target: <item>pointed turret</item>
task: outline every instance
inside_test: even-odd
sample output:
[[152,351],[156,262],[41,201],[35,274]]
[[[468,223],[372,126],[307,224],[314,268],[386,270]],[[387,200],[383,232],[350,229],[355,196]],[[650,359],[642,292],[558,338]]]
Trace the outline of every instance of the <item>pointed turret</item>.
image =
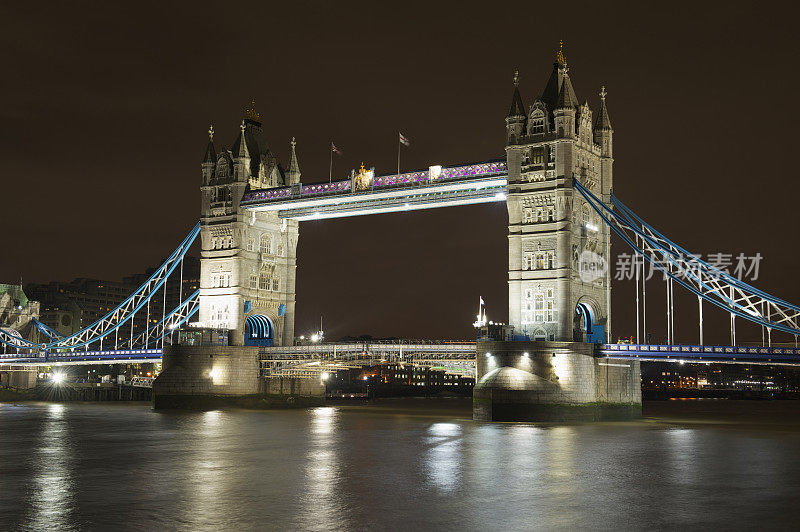
[[560,69],[560,74],[562,81],[554,113],[554,121],[557,133],[559,137],[572,137],[575,132],[575,116],[577,103],[568,74],[568,67],[565,62]]
[[506,119],[507,129],[507,144],[515,144],[523,134],[526,119],[525,114],[524,105],[521,98],[518,86],[519,84],[519,78],[518,71],[514,72],[514,90],[510,109]]
[[296,143],[295,139],[293,136],[291,142],[291,150],[289,166],[286,175],[288,182],[287,184],[296,184],[300,182],[300,178],[301,174],[298,163],[295,149]]
[[237,140],[238,146],[234,153],[234,180],[238,181],[247,182],[250,176],[250,156],[245,136],[246,124],[244,120],[243,120],[240,126],[241,132],[239,137]]
[[601,146],[601,152],[603,157],[610,158],[613,156],[613,130],[606,105],[606,100],[607,92],[603,86],[600,93],[601,100],[601,104],[594,127],[594,141]]
[[603,86],[600,93],[601,99],[601,104],[596,121],[594,127],[595,131],[606,130],[613,130],[610,121],[607,109],[605,100],[607,93],[604,86]]
[[508,118],[517,117],[524,117],[526,113],[525,112],[524,107],[519,90],[518,85],[519,80],[518,71],[515,71],[514,78],[514,90],[512,98],[512,101],[508,115]]
[[213,142],[213,137],[214,133],[213,126],[212,124],[208,132],[209,136],[209,140],[202,164],[203,184],[209,184],[214,174],[214,169],[216,162],[216,154]]

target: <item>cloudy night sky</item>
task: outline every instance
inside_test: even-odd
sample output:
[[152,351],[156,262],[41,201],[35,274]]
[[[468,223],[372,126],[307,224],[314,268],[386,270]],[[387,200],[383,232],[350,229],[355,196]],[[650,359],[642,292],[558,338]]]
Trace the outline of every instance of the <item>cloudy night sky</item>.
[[[481,161],[504,157],[505,119],[511,100],[513,70],[519,69],[521,94],[527,107],[543,91],[561,38],[577,96],[596,112],[603,84],[614,132],[614,193],[660,231],[696,253],[762,254],[758,287],[795,303],[800,302],[795,235],[800,176],[795,158],[798,140],[796,11],[738,2],[709,5],[702,3],[572,3],[570,18],[559,3],[298,2],[137,3],[124,8],[114,3],[20,3],[0,7],[5,68],[0,94],[4,242],[0,282],[69,280],[77,276],[116,280],[161,262],[199,219],[201,164],[210,123],[214,123],[216,149],[233,144],[246,106],[254,97],[271,150],[286,167],[291,137],[295,136],[303,183],[327,181],[331,139],[344,153],[334,161],[334,179],[343,179],[363,162],[381,175],[395,172],[398,130],[411,140],[400,161],[403,170]],[[479,294],[486,300],[490,319],[507,319],[507,214],[503,202],[482,205],[301,223],[298,253],[297,335],[313,328],[322,314],[328,339],[350,334],[415,338],[470,338]],[[633,333],[632,282],[613,284],[614,337]],[[675,322],[678,341],[697,341],[696,300],[686,295],[675,302],[685,310]],[[664,336],[663,283],[652,283],[653,338]],[[707,333],[707,341],[727,342],[727,315],[716,311],[717,336]],[[760,339],[760,329],[743,327],[740,339]],[[622,242],[615,241],[612,254],[623,252]]]

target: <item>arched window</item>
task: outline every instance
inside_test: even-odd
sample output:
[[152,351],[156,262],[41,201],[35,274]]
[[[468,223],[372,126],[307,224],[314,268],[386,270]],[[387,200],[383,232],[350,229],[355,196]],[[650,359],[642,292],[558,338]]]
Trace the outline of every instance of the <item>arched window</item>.
[[545,132],[545,126],[544,113],[540,110],[535,110],[531,115],[529,124],[529,134],[540,134]]
[[261,236],[260,243],[260,252],[263,254],[272,254],[272,236],[266,233]]

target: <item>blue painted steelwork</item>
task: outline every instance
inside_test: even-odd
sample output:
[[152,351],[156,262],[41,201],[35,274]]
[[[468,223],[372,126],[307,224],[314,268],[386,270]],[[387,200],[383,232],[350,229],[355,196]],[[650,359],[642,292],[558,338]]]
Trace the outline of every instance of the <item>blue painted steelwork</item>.
[[45,334],[48,338],[55,339],[62,338],[65,336],[43,323],[36,319],[31,320],[36,329]]
[[[612,209],[575,179],[574,187],[601,218],[628,246],[673,280],[699,297],[730,313],[772,330],[779,330],[796,336],[800,334],[800,329],[797,324],[800,313],[800,306],[793,305],[759,290],[739,280],[712,266],[678,246],[643,222],[637,217],[615,197],[611,196],[612,203],[618,210]],[[641,248],[634,240],[643,242]]]
[[598,344],[595,351],[596,355],[600,357],[616,359],[633,359],[649,361],[704,363],[716,362],[739,363],[783,364],[800,365],[800,348],[753,346],[727,346],[715,345],[711,346],[689,345],[659,345],[637,344]]
[[145,360],[152,361],[161,359],[163,352],[161,348],[148,349],[109,350],[99,351],[83,351],[73,352],[57,356],[44,356],[38,352],[35,356],[0,355],[0,364],[51,365],[56,365],[64,363],[70,363],[107,361],[115,363],[138,363]]
[[57,349],[73,349],[86,346],[102,339],[117,330],[131,319],[135,313],[143,308],[164,284],[169,276],[179,264],[197,237],[200,231],[200,223],[198,222],[178,247],[158,269],[131,295],[123,302],[94,323],[69,336],[60,337],[50,342],[38,343],[22,338],[16,338],[0,330],[0,343],[19,349],[52,350]]
[[257,314],[247,317],[245,324],[245,345],[267,347],[273,345],[274,337],[274,328],[270,319],[263,315]]

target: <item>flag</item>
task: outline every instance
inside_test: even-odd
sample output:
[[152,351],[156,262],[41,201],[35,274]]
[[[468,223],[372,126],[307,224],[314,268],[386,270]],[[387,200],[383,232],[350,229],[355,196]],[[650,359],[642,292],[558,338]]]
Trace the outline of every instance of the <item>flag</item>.
[[336,154],[341,156],[342,154],[342,152],[337,148],[333,142],[331,142],[331,148],[332,152]]
[[485,306],[485,303],[483,299],[482,300],[482,296],[479,296],[480,300],[480,306]]
[[407,147],[410,146],[410,142],[402,133],[398,133],[399,135],[399,142],[402,144]]

